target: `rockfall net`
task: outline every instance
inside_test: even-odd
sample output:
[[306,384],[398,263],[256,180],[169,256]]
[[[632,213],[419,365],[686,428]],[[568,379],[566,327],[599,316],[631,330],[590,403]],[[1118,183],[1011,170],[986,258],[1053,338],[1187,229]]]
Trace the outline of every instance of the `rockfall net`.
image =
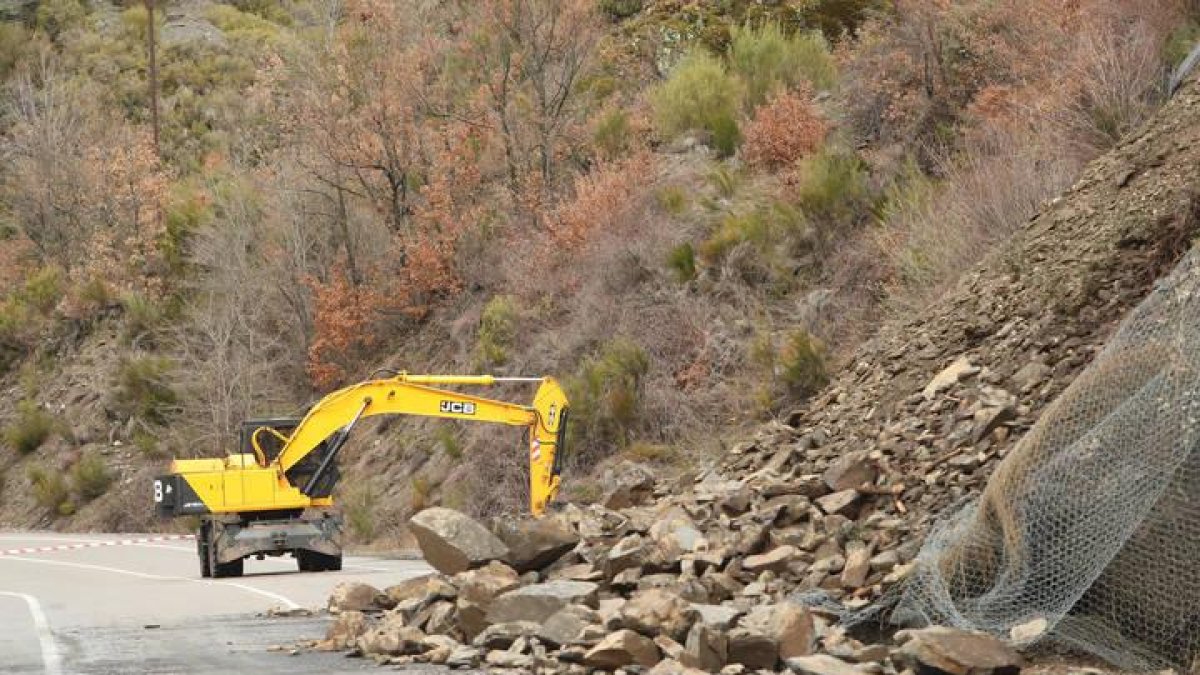
[[1073,382],[999,465],[980,497],[951,513],[928,537],[892,617],[904,624],[936,624],[983,630],[1025,645],[1047,640],[1089,652],[1122,667],[1133,669],[1171,667],[1191,670],[1200,660],[1200,416],[1200,251],[1193,249],[1132,313],[1090,367]]

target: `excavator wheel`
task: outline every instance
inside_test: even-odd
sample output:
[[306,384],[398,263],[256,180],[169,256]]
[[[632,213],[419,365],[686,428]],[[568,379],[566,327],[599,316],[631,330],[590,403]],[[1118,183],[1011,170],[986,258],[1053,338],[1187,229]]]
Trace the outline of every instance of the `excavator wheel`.
[[208,539],[210,527],[209,522],[202,522],[198,533],[196,537],[197,547],[197,551],[200,563],[201,574],[203,578],[212,578],[212,570],[209,555],[209,544]]
[[213,528],[211,522],[206,521],[201,523],[201,528],[198,538],[198,548],[201,552],[201,570],[202,576],[215,578],[236,577],[242,576],[244,571],[244,558],[225,563],[221,563],[217,561],[214,543]]
[[300,571],[316,572],[325,571],[337,571],[342,569],[342,555],[328,555],[305,549],[297,549],[294,554],[297,560]]

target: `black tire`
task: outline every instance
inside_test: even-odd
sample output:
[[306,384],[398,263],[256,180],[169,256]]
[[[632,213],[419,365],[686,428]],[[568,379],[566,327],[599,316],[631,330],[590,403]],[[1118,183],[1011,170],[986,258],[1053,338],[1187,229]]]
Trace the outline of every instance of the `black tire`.
[[215,563],[213,566],[213,578],[242,577],[244,570],[244,559],[241,558],[227,563]]
[[329,571],[337,571],[342,569],[342,555],[332,556],[305,549],[297,549],[294,553],[297,560],[300,571],[312,572]]
[[202,578],[212,578],[212,571],[209,554],[209,523],[203,522],[196,537],[197,545],[197,551],[200,563],[201,574]]

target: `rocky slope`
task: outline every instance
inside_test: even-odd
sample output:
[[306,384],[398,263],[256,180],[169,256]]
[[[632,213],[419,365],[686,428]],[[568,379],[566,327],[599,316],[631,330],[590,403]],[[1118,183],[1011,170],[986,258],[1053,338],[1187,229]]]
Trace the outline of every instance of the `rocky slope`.
[[571,504],[548,520],[494,528],[495,534],[452,511],[437,509],[419,514],[412,524],[427,557],[441,574],[387,589],[339,588],[330,605],[340,615],[320,649],[349,648],[389,663],[428,661],[458,665],[484,664],[526,673],[652,668],[654,673],[791,669],[803,673],[903,672],[1015,672],[1022,659],[994,638],[936,628],[897,635],[900,647],[846,634],[836,619],[884,597],[905,575],[932,520],[949,505],[980,490],[994,466],[1100,349],[1118,321],[1184,253],[1199,230],[1200,88],[1190,83],[1148,126],[1089,167],[1077,184],[1028,223],[1014,239],[928,311],[882,328],[820,397],[738,447],[716,468],[671,484],[656,484],[652,474],[632,464],[612,473],[604,503],[583,508]]

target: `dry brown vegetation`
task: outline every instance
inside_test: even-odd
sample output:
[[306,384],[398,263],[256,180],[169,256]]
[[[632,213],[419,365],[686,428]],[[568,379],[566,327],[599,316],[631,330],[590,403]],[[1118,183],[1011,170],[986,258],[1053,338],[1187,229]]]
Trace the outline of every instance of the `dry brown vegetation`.
[[[192,3],[188,19],[211,25],[224,38],[218,44],[171,37],[161,52],[163,120],[158,148],[151,141],[142,8],[105,7],[107,21],[75,0],[42,0],[32,14],[0,22],[0,73],[6,88],[0,122],[0,278],[9,282],[0,309],[0,363],[40,363],[49,377],[114,325],[111,422],[86,402],[64,410],[67,426],[109,425],[78,445],[156,438],[152,453],[212,454],[227,448],[239,419],[296,410],[326,390],[381,368],[558,375],[576,402],[572,478],[620,453],[683,464],[716,452],[754,420],[779,413],[819,388],[852,346],[889,315],[926,304],[1072,180],[1081,165],[1142,121],[1162,101],[1164,74],[1196,31],[1196,8],[1183,0],[1048,2],[1044,0],[757,3],[628,3],[532,0],[432,3],[376,0]],[[375,427],[347,452],[348,475],[383,477],[350,498],[351,510],[441,502],[483,513],[517,508],[523,498],[521,441],[502,431],[402,421]],[[3,463],[34,462],[43,451],[15,435]],[[27,424],[33,400],[0,412],[10,429]],[[387,536],[392,528],[360,519],[358,537]]]

